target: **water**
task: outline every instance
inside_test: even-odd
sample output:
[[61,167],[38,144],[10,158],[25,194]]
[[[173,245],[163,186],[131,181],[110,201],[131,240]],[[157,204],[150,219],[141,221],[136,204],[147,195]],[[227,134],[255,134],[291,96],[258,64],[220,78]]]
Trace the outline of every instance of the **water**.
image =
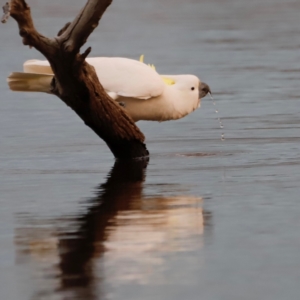
[[[223,129],[224,128],[223,123],[220,117],[219,116],[219,110],[217,108],[216,103],[211,94],[210,92],[209,95],[215,108],[215,113],[217,114],[217,118],[219,123],[220,129]],[[221,140],[224,141],[225,139],[225,135],[222,131],[221,136]]]
[[[86,46],[92,46],[92,55],[124,56],[138,59],[142,53],[163,74],[189,73],[197,75],[212,88],[225,126],[226,141],[220,141],[220,131],[208,98],[203,99],[201,108],[182,120],[163,123],[138,122],[139,126],[146,136],[148,149],[151,153],[150,161],[131,165],[114,164],[113,157],[102,141],[82,123],[76,115],[58,99],[50,95],[13,93],[8,90],[5,79],[10,72],[20,70],[23,60],[42,57],[35,51],[21,45],[16,24],[11,20],[1,27],[0,85],[1,93],[0,126],[0,271],[0,299],[24,300],[31,299],[134,299],[245,300],[262,299],[266,300],[299,299],[300,263],[300,207],[299,198],[300,126],[299,83],[300,77],[299,24],[300,2],[292,0],[263,0],[147,1],[114,1]],[[30,0],[37,29],[46,35],[53,35],[76,14],[85,1],[65,0],[42,1]]]

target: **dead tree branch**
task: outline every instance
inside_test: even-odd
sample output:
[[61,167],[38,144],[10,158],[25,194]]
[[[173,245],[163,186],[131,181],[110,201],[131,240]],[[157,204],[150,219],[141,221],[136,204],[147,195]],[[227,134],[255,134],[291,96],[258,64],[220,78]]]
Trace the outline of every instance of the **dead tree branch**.
[[89,36],[97,26],[103,14],[113,0],[88,0],[85,6],[74,20],[73,22],[66,24],[55,38],[49,38],[42,35],[35,29],[31,14],[30,9],[25,0],[12,0],[3,7],[4,15],[1,22],[6,22],[9,17],[9,15],[17,21],[19,28],[19,32],[22,38],[24,44],[35,48],[43,54],[50,63],[55,76],[52,81],[52,93],[56,95],[76,112],[79,117],[101,138],[106,142],[116,158],[123,159],[130,159],[148,156],[148,152],[144,143],[144,136],[132,120],[120,106],[108,96],[100,83],[93,67],[88,64],[85,59],[91,51],[90,47],[81,55],[80,50]]
[[60,38],[64,43],[66,50],[72,53],[77,53],[81,47],[85,44],[87,39],[89,36],[97,26],[103,14],[112,2],[112,0],[98,1],[100,0],[89,0],[79,14],[70,25],[64,33]]

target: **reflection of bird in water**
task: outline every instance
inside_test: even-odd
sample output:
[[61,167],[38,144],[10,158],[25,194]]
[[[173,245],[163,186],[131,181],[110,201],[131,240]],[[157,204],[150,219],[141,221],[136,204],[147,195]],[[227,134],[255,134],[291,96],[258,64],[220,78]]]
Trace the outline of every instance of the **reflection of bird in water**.
[[187,196],[176,196],[172,197],[162,197],[144,198],[143,203],[139,202],[137,206],[133,205],[129,210],[118,212],[106,230],[109,232],[107,239],[104,243],[105,251],[103,255],[104,259],[104,264],[109,273],[112,280],[116,281],[133,281],[141,283],[146,283],[149,276],[164,267],[164,256],[176,252],[192,251],[201,248],[203,242],[199,238],[203,233],[204,227],[203,212],[201,206],[202,202],[202,198]]
[[[20,230],[16,240],[19,245],[24,249],[27,242],[28,248],[23,254],[30,253],[34,260],[50,267],[58,263],[60,273],[56,275],[60,280],[60,290],[65,291],[71,291],[76,287],[77,294],[86,299],[93,299],[92,294],[96,278],[103,277],[103,272],[111,279],[118,281],[127,281],[146,282],[150,271],[164,264],[163,255],[174,252],[190,250],[201,247],[201,237],[205,223],[201,206],[202,199],[190,196],[165,196],[145,197],[142,193],[146,167],[148,163],[141,161],[134,162],[117,162],[108,177],[107,182],[101,185],[97,196],[88,201],[89,208],[87,212],[76,218],[63,218],[54,222],[72,224],[65,227],[64,231],[57,229],[50,232],[37,226],[28,230]],[[101,257],[100,261],[94,259]]]
[[[163,121],[179,119],[189,114],[200,106],[201,98],[205,97],[210,91],[209,85],[201,82],[195,75],[159,75],[155,70],[154,66],[150,67],[140,61],[125,58],[111,57],[96,57],[94,58],[86,58],[87,62],[93,66],[102,85],[111,98],[119,102],[124,108],[134,121],[144,120]],[[24,73],[16,72],[12,73],[8,78],[8,82],[11,89],[15,91],[30,91],[51,93],[51,84],[53,77],[53,72],[48,61],[31,60],[24,63]]]

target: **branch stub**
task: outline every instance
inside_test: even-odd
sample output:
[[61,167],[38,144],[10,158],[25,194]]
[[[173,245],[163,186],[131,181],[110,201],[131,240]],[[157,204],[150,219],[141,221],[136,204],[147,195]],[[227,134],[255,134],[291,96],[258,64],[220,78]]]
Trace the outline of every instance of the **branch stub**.
[[1,21],[2,23],[6,23],[10,16],[10,4],[8,1],[3,7],[3,11],[4,15],[2,17]]

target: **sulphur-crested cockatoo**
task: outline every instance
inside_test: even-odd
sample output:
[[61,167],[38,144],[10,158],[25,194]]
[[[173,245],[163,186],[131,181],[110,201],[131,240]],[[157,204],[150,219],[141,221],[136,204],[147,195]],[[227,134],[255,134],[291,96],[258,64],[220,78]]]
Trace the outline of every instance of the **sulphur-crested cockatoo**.
[[[121,104],[134,121],[144,120],[163,121],[179,119],[187,115],[200,106],[201,100],[210,90],[208,85],[201,82],[195,75],[159,75],[156,71],[154,67],[143,63],[143,55],[139,61],[126,58],[112,57],[113,58],[103,57],[87,58],[86,61],[94,67],[100,82],[110,97]],[[16,91],[20,91],[43,92],[50,93],[53,72],[48,61],[34,60],[29,60],[24,63],[24,73],[20,72],[14,72],[8,78],[8,83],[11,90]]]

